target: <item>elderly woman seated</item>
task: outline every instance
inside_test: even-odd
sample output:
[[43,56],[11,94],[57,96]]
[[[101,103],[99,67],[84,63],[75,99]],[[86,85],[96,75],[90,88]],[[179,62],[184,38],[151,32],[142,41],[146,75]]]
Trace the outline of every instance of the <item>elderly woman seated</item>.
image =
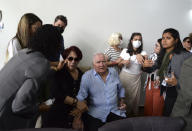
[[54,78],[53,83],[52,81],[51,92],[52,94],[55,99],[54,103],[51,107],[48,113],[47,117],[44,122],[43,127],[49,127],[66,128],[70,128],[79,129],[83,127],[81,120],[80,110],[81,111],[87,110],[87,105],[82,102],[78,101],[75,96],[76,96],[79,90],[81,78],[82,76],[82,71],[77,67],[79,63],[82,58],[82,54],[81,50],[77,47],[76,46],[72,46],[68,48],[64,52],[63,56],[65,61],[65,63],[62,69],[56,72]]

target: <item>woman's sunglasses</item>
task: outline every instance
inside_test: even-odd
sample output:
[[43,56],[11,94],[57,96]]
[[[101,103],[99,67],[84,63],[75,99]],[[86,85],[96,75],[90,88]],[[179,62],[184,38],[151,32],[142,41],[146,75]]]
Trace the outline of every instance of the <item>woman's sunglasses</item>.
[[80,60],[77,58],[69,57],[67,58],[69,61],[73,61],[73,60],[77,62]]
[[191,41],[186,41],[187,43],[191,43]]

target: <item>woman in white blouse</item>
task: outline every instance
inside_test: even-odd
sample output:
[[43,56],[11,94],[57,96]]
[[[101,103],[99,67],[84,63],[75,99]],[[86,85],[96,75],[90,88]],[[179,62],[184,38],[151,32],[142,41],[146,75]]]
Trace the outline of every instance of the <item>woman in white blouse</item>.
[[126,93],[125,96],[125,101],[127,105],[127,114],[129,115],[130,113],[137,114],[138,112],[138,108],[140,97],[141,79],[141,71],[142,65],[147,54],[144,50],[143,52],[143,44],[142,37],[141,33],[133,33],[128,44],[128,47],[124,49],[123,50],[120,55],[120,56],[123,60],[121,61],[120,66],[122,66],[122,70],[120,73],[120,79],[122,83]]

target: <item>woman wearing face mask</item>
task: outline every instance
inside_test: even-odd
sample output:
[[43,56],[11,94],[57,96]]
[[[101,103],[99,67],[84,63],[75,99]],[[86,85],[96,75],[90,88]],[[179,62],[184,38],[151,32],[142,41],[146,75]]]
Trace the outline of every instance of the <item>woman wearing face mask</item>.
[[112,33],[108,41],[108,44],[111,46],[104,52],[106,53],[104,53],[107,58],[108,62],[107,60],[107,66],[110,67],[114,67],[118,72],[119,74],[120,70],[120,68],[119,70],[118,65],[122,59],[120,58],[120,54],[122,50],[120,46],[121,46],[123,42],[122,39],[122,35],[119,33]]
[[123,85],[124,88],[125,86],[125,101],[127,105],[127,110],[128,116],[131,112],[132,113],[136,115],[138,112],[138,106],[140,97],[141,79],[141,69],[145,56],[146,58],[147,53],[144,51],[143,50],[143,46],[142,37],[141,33],[133,33],[130,40],[127,48],[122,51],[120,55],[122,59],[123,59],[119,65],[122,66],[122,70],[120,73],[120,79]]
[[[149,73],[147,74],[147,78],[145,84],[145,98],[144,111],[144,115],[147,116],[161,116],[163,111],[163,109],[164,101],[162,96],[160,96],[160,89],[158,84],[159,76],[157,76],[157,70],[153,71],[155,72]],[[162,49],[162,45],[161,43],[162,39],[158,39],[156,44],[155,45],[154,51],[153,53],[149,55],[148,59],[144,62],[143,66],[145,66],[145,64],[149,64],[153,65],[155,61],[156,61],[161,49]]]
[[[180,38],[179,32],[176,30],[172,28],[167,28],[169,29],[164,30],[162,36],[162,46],[163,48],[161,50],[157,60],[154,65],[146,64],[143,65],[144,70],[150,73],[157,69],[158,69],[157,75],[159,76],[160,84],[161,95],[163,95],[165,100],[164,103],[163,115],[165,116],[169,116],[172,111],[175,101],[177,97],[178,91],[180,88],[180,86],[178,82],[180,74],[181,67],[183,63],[187,58],[191,56],[191,53],[187,51],[183,47]],[[143,62],[146,63],[147,63],[147,61]]]

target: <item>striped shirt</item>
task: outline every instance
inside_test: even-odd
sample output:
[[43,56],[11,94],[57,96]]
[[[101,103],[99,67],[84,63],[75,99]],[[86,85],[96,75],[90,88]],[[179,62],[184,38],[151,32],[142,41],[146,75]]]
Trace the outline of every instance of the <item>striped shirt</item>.
[[117,60],[120,56],[120,54],[121,52],[116,51],[113,47],[109,47],[105,52],[104,54],[108,57],[108,61],[113,61]]

